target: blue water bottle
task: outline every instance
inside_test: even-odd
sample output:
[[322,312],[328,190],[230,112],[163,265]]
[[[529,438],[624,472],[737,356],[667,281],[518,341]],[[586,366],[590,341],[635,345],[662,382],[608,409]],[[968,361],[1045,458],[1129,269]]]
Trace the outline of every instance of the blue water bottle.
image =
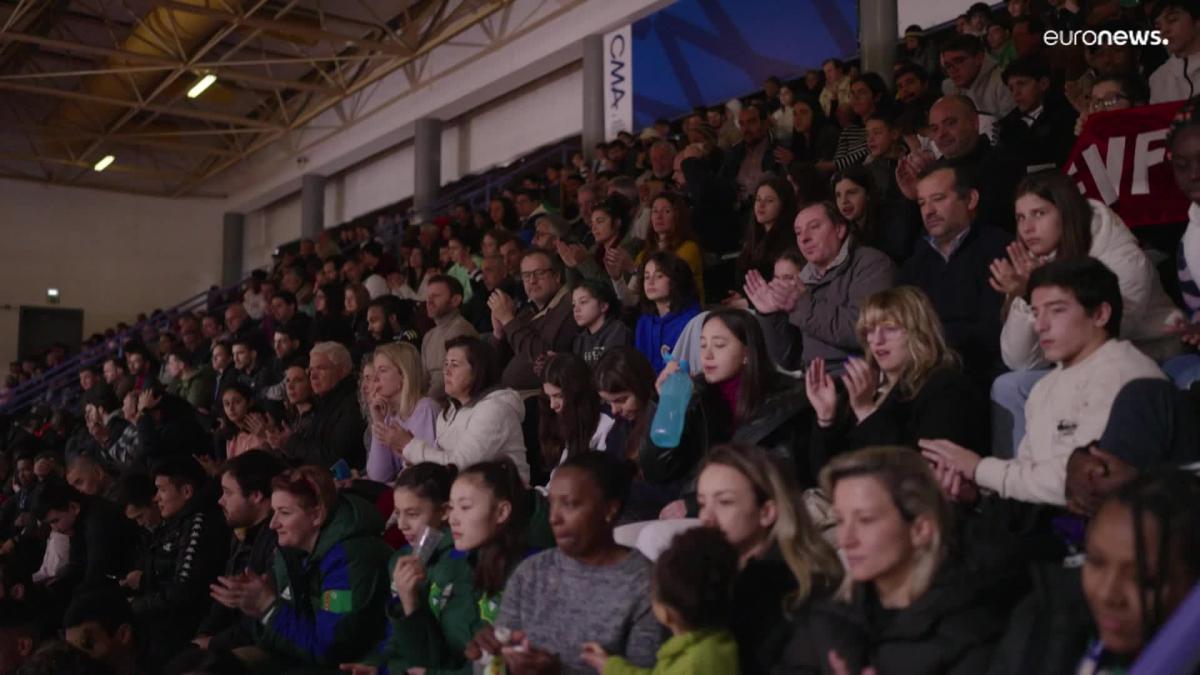
[[664,448],[673,448],[679,445],[692,392],[693,384],[689,374],[689,366],[687,360],[679,360],[679,369],[666,378],[659,394],[658,406],[652,421],[650,436],[652,441],[656,446]]

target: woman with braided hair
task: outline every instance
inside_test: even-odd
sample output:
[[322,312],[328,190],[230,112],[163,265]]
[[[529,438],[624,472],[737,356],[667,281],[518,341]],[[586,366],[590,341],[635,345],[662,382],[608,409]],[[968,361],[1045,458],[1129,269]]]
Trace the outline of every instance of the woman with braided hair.
[[1090,524],[1086,544],[1086,560],[1082,569],[1082,587],[1097,630],[1096,638],[1089,647],[1077,672],[1100,675],[1124,673],[1200,580],[1200,478],[1180,469],[1146,471],[1103,504]]

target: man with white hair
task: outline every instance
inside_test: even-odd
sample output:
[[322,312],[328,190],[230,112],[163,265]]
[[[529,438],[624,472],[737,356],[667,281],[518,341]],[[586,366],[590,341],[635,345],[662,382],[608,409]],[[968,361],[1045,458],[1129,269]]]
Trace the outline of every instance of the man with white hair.
[[343,458],[353,468],[364,469],[366,454],[364,442],[365,423],[358,405],[353,363],[349,351],[338,342],[320,342],[310,350],[309,379],[315,398],[315,404],[310,422],[293,430],[285,445],[284,452],[290,458],[304,463],[330,467]]

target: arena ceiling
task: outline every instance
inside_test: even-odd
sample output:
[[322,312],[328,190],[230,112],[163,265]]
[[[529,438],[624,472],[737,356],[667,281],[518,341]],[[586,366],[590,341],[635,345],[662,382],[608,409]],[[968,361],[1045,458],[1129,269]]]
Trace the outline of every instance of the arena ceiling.
[[[415,67],[433,50],[474,25],[502,20],[511,0],[0,0],[0,178],[164,196],[205,195],[205,182],[271,144],[282,141],[329,109],[348,119],[356,95],[398,69]],[[193,99],[188,92],[210,74],[216,81]],[[111,155],[116,159],[100,172],[96,163]]]

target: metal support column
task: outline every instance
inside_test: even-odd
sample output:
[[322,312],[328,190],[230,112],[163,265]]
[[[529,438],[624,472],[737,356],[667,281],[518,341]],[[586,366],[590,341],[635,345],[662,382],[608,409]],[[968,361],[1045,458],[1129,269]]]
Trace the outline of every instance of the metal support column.
[[326,176],[311,174],[302,175],[301,214],[301,237],[315,240],[324,228],[325,194]]
[[892,71],[899,34],[897,0],[859,0],[859,11],[861,67],[863,72],[874,72],[881,76],[889,86],[893,83]]
[[604,78],[604,46],[603,35],[587,35],[583,41],[583,109],[582,132],[582,149],[586,158],[590,159],[592,150],[596,144],[605,141]]
[[245,214],[238,212],[226,212],[223,216],[222,251],[222,286],[227,287],[235,284],[243,279]]
[[441,153],[443,122],[438,118],[422,118],[415,121],[414,136],[414,209],[421,222],[428,222],[433,216],[432,212],[437,202],[441,178]]

